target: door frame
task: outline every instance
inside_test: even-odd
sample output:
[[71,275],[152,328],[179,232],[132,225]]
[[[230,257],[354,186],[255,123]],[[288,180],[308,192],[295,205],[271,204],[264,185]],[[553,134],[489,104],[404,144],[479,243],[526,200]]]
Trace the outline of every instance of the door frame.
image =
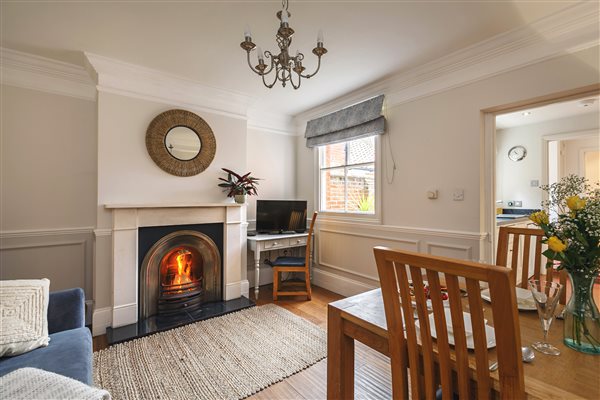
[[[482,123],[480,157],[480,232],[487,232],[487,240],[480,241],[480,261],[495,264],[496,221],[495,204],[496,126],[495,121],[497,115],[538,107],[554,103],[580,99],[600,94],[600,83],[587,86],[501,105],[480,110]],[[544,184],[547,179],[547,171],[546,169],[545,180],[539,183]],[[545,161],[547,163],[547,151]]]

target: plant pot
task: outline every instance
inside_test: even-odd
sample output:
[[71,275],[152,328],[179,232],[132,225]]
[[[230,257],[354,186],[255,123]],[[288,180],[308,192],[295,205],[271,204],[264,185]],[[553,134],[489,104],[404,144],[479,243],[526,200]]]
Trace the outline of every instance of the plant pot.
[[243,194],[239,195],[234,195],[235,202],[239,204],[245,204],[247,195]]
[[[585,272],[569,272],[569,277],[571,284],[572,292],[571,297],[565,307],[564,318],[564,344],[569,347],[575,350],[583,353],[600,355],[600,313],[593,297],[593,287],[597,273]],[[590,271],[584,267],[583,271]]]

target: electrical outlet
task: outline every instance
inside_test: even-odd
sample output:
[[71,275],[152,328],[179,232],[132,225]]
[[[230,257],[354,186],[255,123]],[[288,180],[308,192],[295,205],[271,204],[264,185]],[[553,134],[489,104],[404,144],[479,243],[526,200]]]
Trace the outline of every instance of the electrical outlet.
[[464,199],[464,189],[460,188],[458,188],[454,190],[453,195],[453,200],[456,201],[463,201]]
[[522,201],[514,201],[514,206],[517,207],[522,207]]
[[533,187],[539,187],[539,180],[531,180],[530,182],[530,186]]

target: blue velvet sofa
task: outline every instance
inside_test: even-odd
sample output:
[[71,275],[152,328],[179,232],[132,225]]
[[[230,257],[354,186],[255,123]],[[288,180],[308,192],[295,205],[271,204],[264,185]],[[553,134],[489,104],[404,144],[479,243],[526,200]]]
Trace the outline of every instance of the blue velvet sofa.
[[34,367],[63,375],[90,385],[93,383],[92,372],[92,338],[89,329],[85,327],[85,297],[82,289],[78,288],[50,293],[48,309],[48,327],[50,342],[48,346],[39,348],[17,356],[0,358],[0,376],[4,375],[17,369],[25,367]]

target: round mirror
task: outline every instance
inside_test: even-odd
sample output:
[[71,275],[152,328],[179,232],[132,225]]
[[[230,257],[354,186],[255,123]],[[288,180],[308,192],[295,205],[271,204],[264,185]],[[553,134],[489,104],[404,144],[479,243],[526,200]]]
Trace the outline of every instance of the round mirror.
[[146,147],[151,158],[159,167],[170,174],[183,177],[197,175],[206,169],[214,159],[216,152],[216,140],[211,128],[201,117],[189,111],[178,109],[173,109],[160,114],[151,121],[146,132]]
[[194,130],[184,126],[176,126],[168,131],[165,137],[165,145],[168,151],[171,155],[179,160],[186,161],[194,159],[199,154],[201,147],[201,142],[199,137]]

